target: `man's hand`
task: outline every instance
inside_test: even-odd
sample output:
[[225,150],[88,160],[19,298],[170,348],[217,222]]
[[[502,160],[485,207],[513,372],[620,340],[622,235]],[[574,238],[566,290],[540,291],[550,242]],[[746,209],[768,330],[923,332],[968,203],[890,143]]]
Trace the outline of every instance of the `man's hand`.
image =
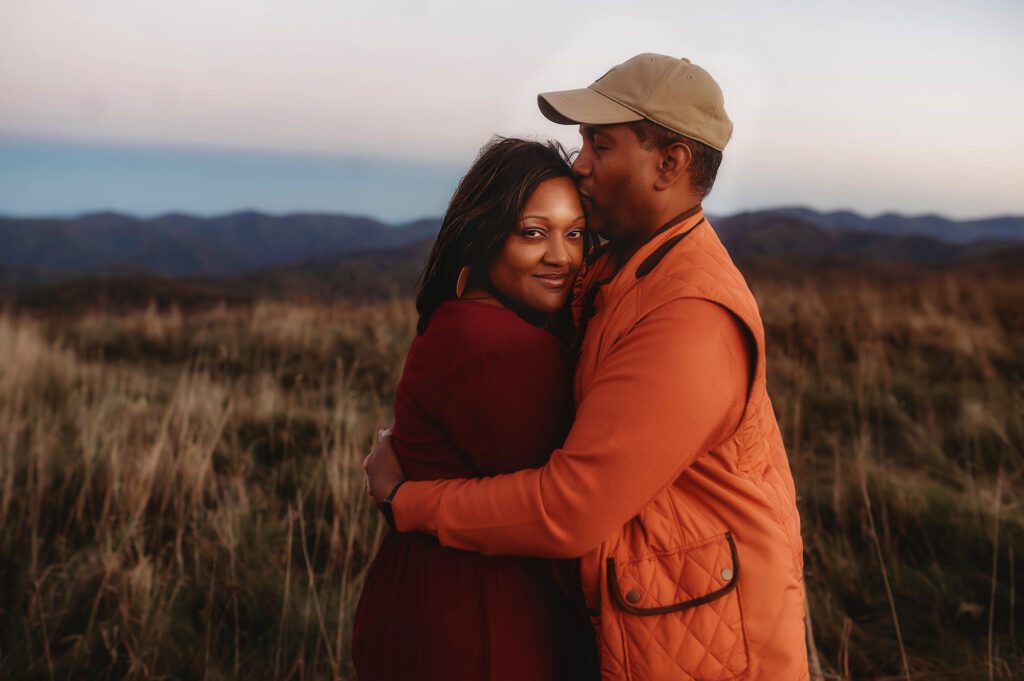
[[367,491],[374,499],[377,504],[381,503],[394,488],[398,484],[406,479],[392,445],[392,428],[389,426],[378,432],[378,440],[373,449],[363,462],[363,467],[367,475]]

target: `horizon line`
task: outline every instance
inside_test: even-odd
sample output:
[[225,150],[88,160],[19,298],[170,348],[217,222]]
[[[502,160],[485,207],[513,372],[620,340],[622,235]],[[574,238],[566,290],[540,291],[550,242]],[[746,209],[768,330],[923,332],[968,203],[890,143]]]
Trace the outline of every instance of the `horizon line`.
[[[206,220],[212,220],[250,213],[278,219],[303,216],[340,217],[354,219],[364,219],[397,228],[428,220],[441,220],[444,214],[427,214],[409,219],[389,221],[368,213],[307,209],[275,211],[243,206],[232,210],[207,213],[173,209],[146,214],[110,209],[88,209],[65,213],[7,213],[0,209],[0,220],[61,220],[68,221],[108,215],[128,218],[141,222],[151,222],[171,217],[182,217]],[[1024,215],[1010,212],[967,218],[955,218],[939,212],[906,213],[895,210],[884,210],[870,215],[852,208],[819,209],[807,204],[790,204],[756,208],[746,208],[729,212],[704,211],[713,218],[730,218],[753,213],[767,213],[789,211],[809,211],[820,215],[851,214],[861,219],[872,220],[888,217],[910,219],[937,218],[954,223],[967,223],[1006,219],[1024,219]]]

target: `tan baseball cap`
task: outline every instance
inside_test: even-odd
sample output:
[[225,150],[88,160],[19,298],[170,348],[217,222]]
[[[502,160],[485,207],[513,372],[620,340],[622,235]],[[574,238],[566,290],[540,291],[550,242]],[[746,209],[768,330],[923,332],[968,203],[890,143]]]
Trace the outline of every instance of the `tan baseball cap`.
[[545,117],[559,124],[617,124],[647,119],[679,134],[702,142],[718,150],[723,150],[732,134],[733,124],[725,112],[723,95],[718,85],[706,71],[685,58],[679,59],[658,54],[644,53],[614,67],[587,88],[538,94],[538,105]]

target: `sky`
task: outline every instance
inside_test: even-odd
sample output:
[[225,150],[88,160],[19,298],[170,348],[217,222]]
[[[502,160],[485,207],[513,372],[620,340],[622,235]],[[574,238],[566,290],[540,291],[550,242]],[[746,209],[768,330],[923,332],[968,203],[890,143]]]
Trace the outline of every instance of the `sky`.
[[821,2],[805,0],[689,2],[654,0],[630,7],[621,2],[486,1],[218,0],[0,0],[0,215],[66,215],[111,208],[146,216],[172,211],[213,214],[248,208],[277,212],[312,211],[358,213],[396,222],[442,213],[459,178],[491,134],[556,138],[572,148],[580,143],[576,129],[547,122],[536,109],[537,92],[584,87],[613,66],[642,51],[691,58],[719,82],[735,129],[707,210],[718,213],[796,204],[824,210],[851,209],[863,213],[939,213],[958,218],[1024,213],[1024,128],[1019,121],[1024,105],[1024,4],[1018,0]]

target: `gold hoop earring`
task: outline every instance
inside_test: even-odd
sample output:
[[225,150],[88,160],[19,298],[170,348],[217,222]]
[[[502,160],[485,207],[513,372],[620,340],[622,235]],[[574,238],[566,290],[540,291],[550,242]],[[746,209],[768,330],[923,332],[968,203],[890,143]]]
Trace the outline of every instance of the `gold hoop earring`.
[[460,271],[457,279],[456,288],[456,298],[461,298],[464,292],[469,279],[470,271],[470,266],[464,266]]

